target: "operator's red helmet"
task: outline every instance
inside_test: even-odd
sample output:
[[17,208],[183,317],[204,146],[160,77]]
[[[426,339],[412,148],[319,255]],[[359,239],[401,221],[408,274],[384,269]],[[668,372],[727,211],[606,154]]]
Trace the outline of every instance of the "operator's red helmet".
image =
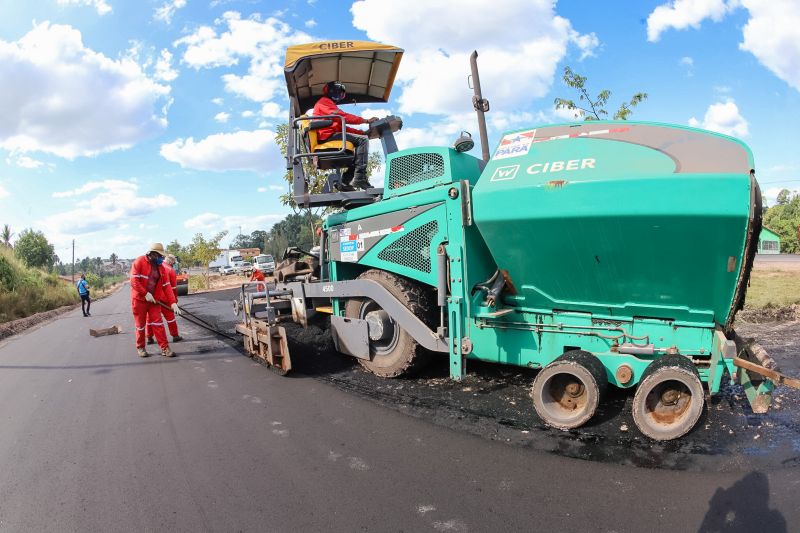
[[328,97],[336,103],[340,103],[345,99],[346,95],[346,88],[344,84],[337,81],[333,81],[327,83],[323,88],[323,94]]

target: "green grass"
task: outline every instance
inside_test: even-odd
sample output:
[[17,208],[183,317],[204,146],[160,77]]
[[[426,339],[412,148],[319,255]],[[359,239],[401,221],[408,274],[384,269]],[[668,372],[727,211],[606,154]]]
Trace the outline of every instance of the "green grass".
[[757,309],[781,307],[800,303],[800,271],[776,270],[754,270],[751,275],[750,285],[746,294],[745,309]]
[[65,283],[53,274],[47,273],[37,269],[27,267],[16,257],[11,249],[0,246],[0,323],[7,322],[66,305],[78,302],[79,298],[75,288]]

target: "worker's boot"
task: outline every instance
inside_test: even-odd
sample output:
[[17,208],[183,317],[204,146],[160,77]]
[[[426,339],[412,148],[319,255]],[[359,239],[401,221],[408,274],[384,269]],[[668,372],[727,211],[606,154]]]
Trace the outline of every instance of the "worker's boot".
[[175,357],[175,355],[173,351],[168,347],[161,349],[161,355],[165,357]]
[[137,352],[138,356],[143,358],[149,356],[145,348],[137,348]]
[[349,183],[346,183],[342,182],[338,184],[338,190],[342,192],[351,192],[355,191],[355,190],[354,186]]
[[353,187],[359,189],[366,190],[372,188],[372,186],[369,181],[365,176],[361,175],[356,175],[352,183]]
[[147,339],[147,343],[148,345],[152,345],[155,344],[155,341],[153,337],[148,337]]
[[178,342],[183,340],[183,337],[179,335],[176,335],[172,337],[172,341],[174,342]]

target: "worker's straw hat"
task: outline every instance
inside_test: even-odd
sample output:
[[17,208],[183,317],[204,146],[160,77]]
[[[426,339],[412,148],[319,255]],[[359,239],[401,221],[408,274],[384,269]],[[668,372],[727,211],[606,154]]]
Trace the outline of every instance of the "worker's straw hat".
[[151,243],[148,253],[155,252],[161,255],[165,255],[165,250],[163,244],[157,242],[152,244]]

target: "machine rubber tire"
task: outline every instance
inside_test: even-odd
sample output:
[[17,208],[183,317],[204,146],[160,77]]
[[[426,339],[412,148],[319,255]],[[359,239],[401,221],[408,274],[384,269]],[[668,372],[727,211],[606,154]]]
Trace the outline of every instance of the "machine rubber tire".
[[[430,352],[418,344],[411,335],[397,325],[392,337],[383,348],[370,340],[370,360],[359,359],[359,363],[368,371],[380,377],[391,378],[400,376],[422,368],[430,359]],[[377,282],[387,290],[415,315],[431,327],[433,320],[430,312],[436,309],[435,302],[430,297],[430,293],[418,285],[406,279],[382,270],[370,269],[359,275],[357,279],[367,279]],[[345,315],[350,318],[365,318],[365,311],[381,309],[375,302],[369,299],[355,298],[347,301],[345,308]]]
[[539,372],[534,380],[531,392],[531,396],[536,412],[547,425],[564,430],[574,429],[583,425],[593,416],[608,387],[608,383],[605,367],[599,359],[589,352],[580,350],[573,350],[563,354]]
[[[696,368],[693,363],[684,356],[676,355],[668,355],[653,361],[646,369],[635,393],[632,410],[635,424],[642,433],[653,440],[664,441],[675,439],[687,434],[696,424],[702,413],[704,405],[704,390]],[[672,398],[677,393],[677,397]]]
[[177,295],[180,296],[184,296],[188,295],[189,291],[189,287],[188,283],[184,284],[178,284],[177,287]]

